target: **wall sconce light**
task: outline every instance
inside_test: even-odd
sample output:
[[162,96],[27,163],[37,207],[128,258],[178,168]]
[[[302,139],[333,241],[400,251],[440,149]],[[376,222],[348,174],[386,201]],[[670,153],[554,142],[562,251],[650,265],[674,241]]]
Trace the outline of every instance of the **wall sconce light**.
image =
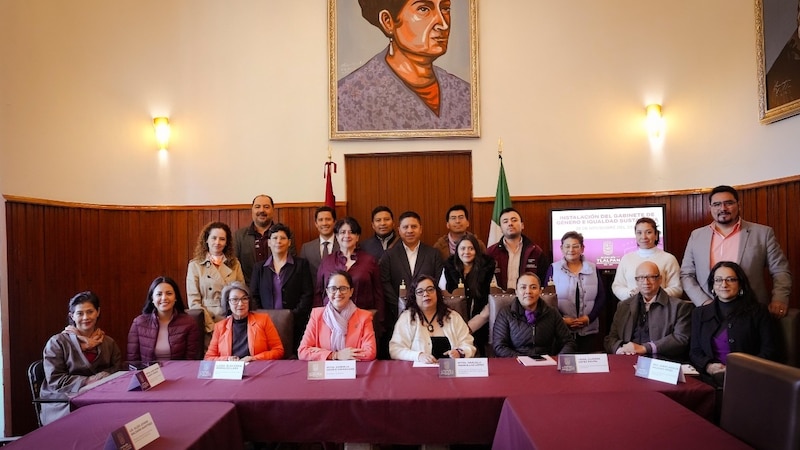
[[654,139],[662,137],[663,127],[662,108],[660,104],[651,104],[646,106],[646,126],[649,138]]
[[170,135],[170,128],[169,119],[166,117],[157,117],[153,119],[153,124],[155,132],[156,141],[157,141],[159,150],[167,151],[168,146]]

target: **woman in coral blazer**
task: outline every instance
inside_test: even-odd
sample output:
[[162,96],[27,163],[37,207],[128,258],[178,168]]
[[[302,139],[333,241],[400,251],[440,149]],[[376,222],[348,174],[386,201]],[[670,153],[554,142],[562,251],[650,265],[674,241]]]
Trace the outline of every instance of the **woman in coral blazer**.
[[281,359],[284,354],[284,348],[277,331],[270,318],[267,314],[257,314],[250,312],[253,302],[249,295],[249,291],[243,283],[234,282],[222,289],[222,299],[226,306],[228,317],[222,321],[215,324],[212,338],[205,356],[205,360],[214,360],[245,361]]
[[373,317],[371,312],[359,308],[351,301],[353,280],[347,271],[334,271],[328,279],[326,290],[329,300],[326,306],[313,309],[298,350],[300,360],[350,360],[369,361],[376,359],[376,340],[373,325]]

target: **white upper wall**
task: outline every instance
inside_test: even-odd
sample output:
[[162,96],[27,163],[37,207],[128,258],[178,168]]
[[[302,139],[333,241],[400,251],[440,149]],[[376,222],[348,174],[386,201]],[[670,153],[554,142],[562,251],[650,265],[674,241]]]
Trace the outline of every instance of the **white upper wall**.
[[[0,192],[9,195],[99,204],[160,205],[229,204],[246,203],[258,192],[271,193],[279,203],[323,201],[322,172],[328,149],[327,1],[205,0],[4,0],[0,6]],[[497,140],[502,138],[511,195],[659,191],[756,182],[800,173],[800,160],[796,154],[800,116],[763,127],[758,120],[754,14],[753,1],[725,0],[646,2],[639,0],[479,0],[479,30],[482,138],[474,139],[331,142],[335,161],[341,164],[333,184],[339,200],[345,200],[343,164],[345,153],[445,150],[473,150],[475,197],[493,196],[497,179]],[[643,128],[644,105],[662,102],[667,129],[662,149],[651,149]],[[155,149],[151,117],[168,114],[174,129],[169,152],[163,161]]]

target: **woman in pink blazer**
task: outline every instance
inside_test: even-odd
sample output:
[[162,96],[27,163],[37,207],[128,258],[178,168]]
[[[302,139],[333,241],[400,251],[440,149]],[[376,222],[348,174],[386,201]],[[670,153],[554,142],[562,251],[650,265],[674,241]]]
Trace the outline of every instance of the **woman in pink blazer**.
[[298,350],[299,360],[348,360],[369,361],[376,359],[376,341],[373,325],[373,316],[371,312],[357,308],[351,300],[353,280],[347,271],[335,271],[329,276],[326,290],[329,300],[326,306],[313,309]]

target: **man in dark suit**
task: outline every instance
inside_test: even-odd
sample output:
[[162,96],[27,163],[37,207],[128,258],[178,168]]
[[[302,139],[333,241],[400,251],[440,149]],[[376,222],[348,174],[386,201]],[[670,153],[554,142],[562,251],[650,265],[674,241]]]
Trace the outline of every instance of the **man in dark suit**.
[[[697,307],[711,302],[713,293],[708,291],[707,281],[711,268],[719,261],[735,261],[746,273],[751,286],[760,302],[768,306],[770,313],[777,318],[783,318],[787,313],[792,281],[789,265],[771,227],[745,221],[740,218],[738,192],[730,186],[721,185],[713,188],[709,196],[710,211],[713,220],[711,224],[694,230],[688,241],[681,266],[680,277],[683,290]],[[764,276],[765,267],[772,277],[772,295],[767,291]]]
[[328,206],[323,206],[316,209],[315,214],[315,225],[319,233],[319,237],[303,244],[300,252],[300,256],[308,261],[313,281],[316,289],[317,272],[321,262],[322,258],[334,252],[339,249],[338,241],[334,237],[334,227],[336,219],[336,213],[334,209]]
[[[401,242],[386,251],[380,262],[381,275],[384,291],[386,327],[387,332],[383,335],[390,338],[398,315],[398,300],[400,293],[400,285],[409,286],[415,277],[423,274],[428,275],[438,280],[441,274],[443,262],[440,253],[432,247],[421,242],[422,228],[420,215],[413,211],[405,211],[399,217],[399,226],[398,230]],[[386,344],[386,353],[381,353],[382,356],[388,354],[388,338]],[[379,351],[384,350],[383,341]]]

